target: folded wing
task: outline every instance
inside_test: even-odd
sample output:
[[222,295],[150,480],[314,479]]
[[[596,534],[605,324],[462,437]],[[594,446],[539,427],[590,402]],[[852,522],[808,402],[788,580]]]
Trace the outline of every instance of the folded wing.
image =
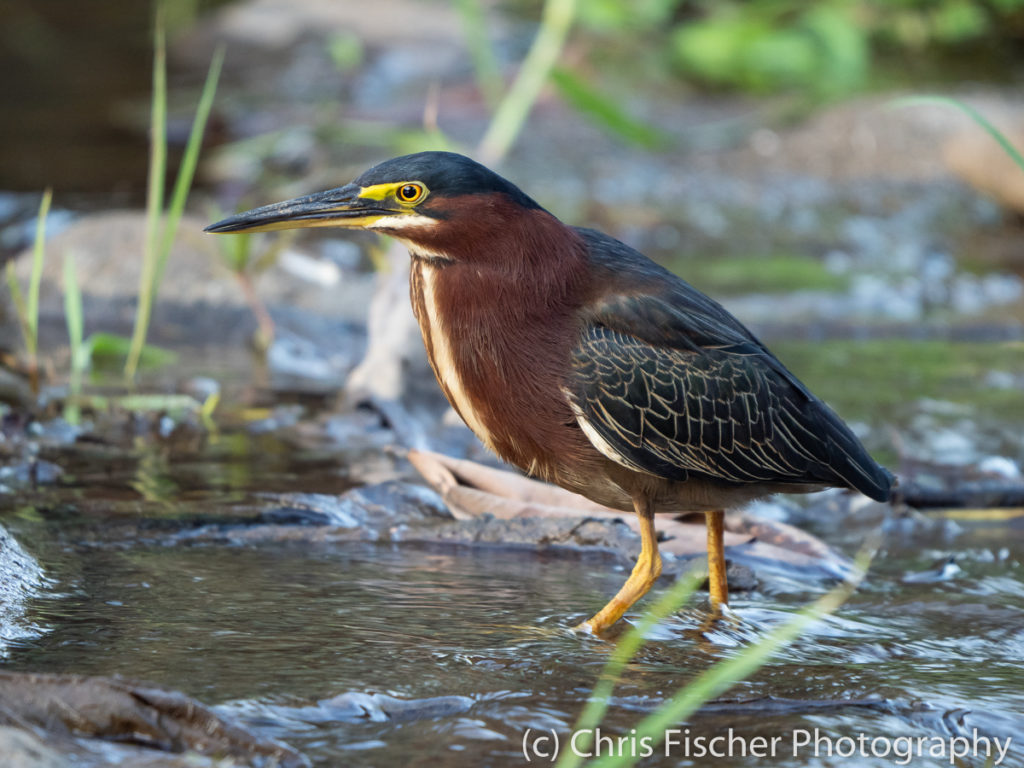
[[[851,431],[826,405],[811,394],[756,338],[718,304],[610,237],[597,250],[598,268],[603,254],[616,260],[611,288],[588,305],[573,354],[566,391],[578,421],[597,448],[610,458],[634,470],[682,482],[694,476],[741,484],[764,483],[824,484],[852,487],[876,499],[889,498],[892,476],[874,462]],[[636,282],[622,285],[622,259],[644,259],[625,272]],[[598,234],[583,230],[589,240]]]

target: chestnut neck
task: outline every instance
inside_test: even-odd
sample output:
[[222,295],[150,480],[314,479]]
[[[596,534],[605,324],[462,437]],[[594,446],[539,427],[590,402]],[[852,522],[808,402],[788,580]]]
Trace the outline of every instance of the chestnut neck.
[[486,296],[501,303],[490,308],[497,313],[522,317],[575,309],[584,293],[587,274],[586,246],[579,235],[545,210],[524,208],[503,196],[468,195],[445,200],[446,216],[435,231],[420,233],[409,246],[413,256],[439,271],[438,278],[449,285],[460,298],[457,304]]
[[[573,229],[542,209],[528,210],[518,207],[496,225],[494,218],[464,216],[460,227],[438,228],[445,235],[420,240],[410,248],[414,254],[413,299],[438,378],[450,399],[456,386],[467,397],[462,406],[473,408],[473,420],[485,427],[477,432],[503,459],[548,479],[554,479],[561,456],[578,454],[586,448],[579,431],[565,427],[575,421],[563,391],[589,277],[585,244]],[[438,362],[431,347],[441,333],[450,352],[451,370]],[[435,315],[425,311],[423,288],[428,281]]]

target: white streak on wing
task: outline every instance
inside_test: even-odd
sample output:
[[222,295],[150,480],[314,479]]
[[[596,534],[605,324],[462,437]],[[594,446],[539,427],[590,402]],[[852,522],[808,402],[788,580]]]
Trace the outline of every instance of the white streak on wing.
[[583,411],[577,404],[567,388],[561,388],[580,427],[593,446],[604,456],[614,462],[630,469],[643,471],[615,450],[607,440],[602,437],[586,417]]
[[435,296],[434,283],[436,276],[436,269],[428,264],[422,263],[419,265],[423,292],[423,304],[426,314],[426,329],[433,352],[433,361],[436,373],[450,397],[453,405],[470,428],[489,449],[494,450],[491,439],[491,434],[477,413],[471,400],[463,385],[455,364],[452,351]]

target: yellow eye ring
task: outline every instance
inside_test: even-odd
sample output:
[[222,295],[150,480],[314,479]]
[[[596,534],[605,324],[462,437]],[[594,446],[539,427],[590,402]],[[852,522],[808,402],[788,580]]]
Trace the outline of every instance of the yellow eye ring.
[[413,203],[419,200],[424,195],[424,187],[416,183],[408,183],[400,186],[396,191],[396,195],[399,201],[406,203]]

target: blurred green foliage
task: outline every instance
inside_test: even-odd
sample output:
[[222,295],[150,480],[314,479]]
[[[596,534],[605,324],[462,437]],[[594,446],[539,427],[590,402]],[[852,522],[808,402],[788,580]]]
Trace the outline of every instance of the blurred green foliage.
[[799,253],[771,253],[728,256],[718,253],[669,258],[665,265],[680,274],[685,274],[688,281],[698,288],[713,295],[738,295],[750,293],[786,293],[792,291],[841,291],[847,287],[847,277],[830,272],[819,258]]
[[[971,405],[993,414],[999,413],[1007,424],[1024,416],[1024,401],[1018,389],[992,383],[988,372],[1001,371],[1013,377],[1024,376],[1024,346],[1021,342],[975,343],[886,337],[868,340],[833,339],[823,342],[773,340],[772,346],[779,358],[813,391],[829,392],[829,403],[851,420],[866,422],[876,427],[905,421],[907,413],[923,399]],[[857,371],[870,372],[872,385],[865,388],[863,377],[849,375]]]
[[829,0],[813,3],[788,0],[590,0],[579,7],[580,22],[596,34],[621,37],[625,30],[648,52],[654,49],[688,79],[711,86],[723,86],[758,92],[798,90],[812,97],[825,98],[853,91],[867,83],[874,54],[881,52],[920,54],[926,49],[941,50],[996,40],[1012,41],[1024,35],[1024,0]]
[[827,96],[852,90],[864,82],[869,58],[865,31],[853,23],[851,3],[809,4],[800,10],[792,10],[789,4],[755,2],[743,5],[719,5],[717,10],[700,20],[678,27],[672,34],[671,45],[675,60],[688,75],[710,83],[732,85],[751,91],[769,91],[787,87],[807,88],[814,96]]
[[593,122],[609,132],[631,143],[648,148],[654,148],[665,143],[669,140],[658,128],[636,119],[611,98],[568,70],[556,67],[550,73],[551,82],[567,102]]
[[585,25],[593,29],[609,32],[620,31],[624,29],[641,30],[654,29],[663,25],[672,23],[680,6],[684,5],[684,0],[607,0],[588,0],[579,7],[579,19]]
[[340,73],[348,73],[358,68],[363,62],[365,55],[363,44],[358,35],[351,31],[333,34],[328,40],[327,45],[328,53]]

